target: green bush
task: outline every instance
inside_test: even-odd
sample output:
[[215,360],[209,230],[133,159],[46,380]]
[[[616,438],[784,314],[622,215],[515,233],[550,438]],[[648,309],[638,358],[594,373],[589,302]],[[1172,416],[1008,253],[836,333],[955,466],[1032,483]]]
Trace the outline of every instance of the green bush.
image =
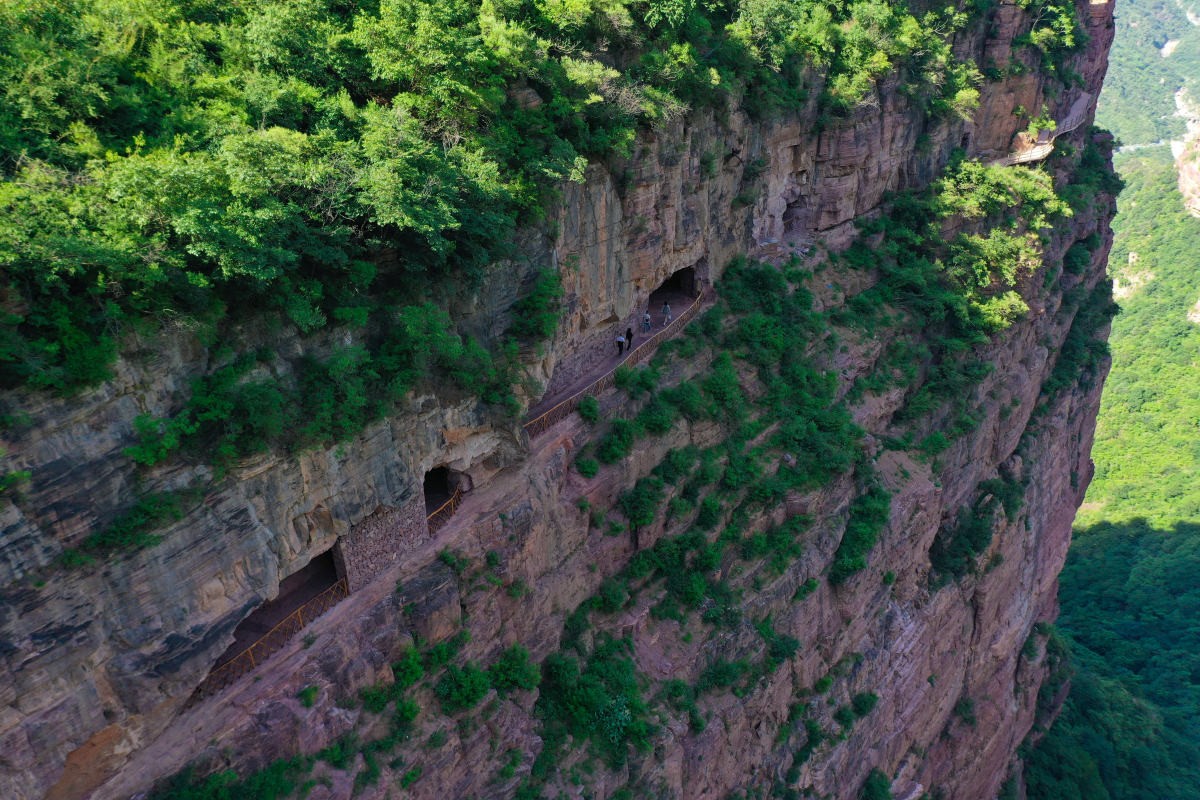
[[622,493],[619,500],[619,505],[629,521],[635,528],[652,524],[655,520],[663,499],[664,483],[662,479],[654,475],[650,475],[638,481],[632,489]]
[[542,269],[536,275],[531,290],[514,304],[512,309],[513,321],[509,333],[520,339],[541,341],[551,338],[556,331],[561,310],[561,301],[563,291],[559,274],[549,269]]
[[319,687],[312,685],[304,687],[298,691],[296,696],[299,700],[302,706],[309,708],[313,707],[319,694]]
[[488,673],[469,661],[461,668],[455,665],[449,665],[442,677],[435,686],[435,693],[438,697],[445,713],[452,714],[473,707],[486,695],[491,686]]
[[575,460],[575,468],[583,478],[593,478],[598,473],[600,466],[599,462],[595,459],[586,457],[581,453]]
[[389,685],[378,684],[360,689],[359,696],[365,710],[374,713],[381,713],[386,709],[392,698],[392,689]]
[[561,653],[551,653],[543,663],[543,679],[536,711],[549,728],[545,746],[534,767],[535,774],[547,771],[567,733],[581,741],[590,740],[612,766],[625,763],[629,746],[641,752],[648,748],[651,728],[645,718],[647,709],[642,697],[635,663],[628,656],[633,647],[629,639],[617,640],[601,635],[582,668],[574,657]]
[[438,560],[451,569],[457,576],[461,577],[469,568],[471,563],[469,558],[453,550],[447,549],[443,549],[438,554]]
[[865,782],[860,794],[860,800],[892,800],[892,795],[890,789],[891,783],[885,774],[877,769],[872,769]]
[[866,717],[876,706],[879,699],[877,695],[869,692],[855,694],[851,700],[851,704],[854,714],[858,717]]
[[972,727],[976,726],[977,720],[975,709],[975,704],[972,698],[964,696],[957,701],[953,710],[954,715],[966,724]]
[[700,694],[720,689],[733,687],[751,672],[750,664],[742,660],[731,661],[719,658],[710,662],[701,673],[696,686],[696,692]]
[[596,597],[599,610],[608,613],[613,613],[621,609],[629,600],[630,596],[626,582],[616,577],[607,579],[601,583]]
[[520,645],[513,645],[504,651],[488,670],[490,684],[502,695],[513,689],[533,690],[540,683],[541,675],[538,666],[530,661],[528,651]]
[[713,495],[709,495],[702,500],[700,506],[700,510],[695,523],[697,528],[701,530],[711,530],[720,520],[721,514],[723,509],[721,501]]
[[80,566],[91,563],[95,557],[102,557],[118,551],[144,548],[155,544],[162,538],[152,532],[168,522],[182,520],[195,494],[190,491],[178,491],[143,495],[132,508],[120,515],[109,525],[101,530],[86,537],[77,549],[66,549],[59,560],[67,566]]
[[646,405],[638,415],[636,421],[640,429],[651,434],[661,435],[669,432],[678,418],[678,412],[674,407],[663,400],[660,396],[655,395]]
[[185,770],[169,779],[163,787],[152,792],[150,796],[153,800],[227,800],[231,798],[245,798],[249,800],[282,800],[292,795],[298,787],[301,778],[310,772],[312,765],[312,758],[298,756],[273,762],[261,770],[241,779],[233,770],[226,770],[198,779],[190,769]]
[[398,660],[391,665],[394,678],[395,685],[401,689],[407,688],[415,684],[423,678],[425,673],[418,650],[412,647],[406,647],[402,651]]
[[834,557],[829,576],[830,582],[835,585],[843,583],[853,574],[866,568],[866,556],[874,546],[880,533],[887,524],[890,511],[890,493],[878,486],[873,486],[852,503],[845,531]]
[[581,418],[590,424],[594,424],[599,421],[600,415],[600,410],[597,398],[591,395],[586,395],[580,399],[577,410]]
[[596,456],[601,464],[612,464],[624,458],[630,453],[640,431],[639,427],[636,422],[628,420],[618,419],[613,421],[609,429],[599,441],[596,448]]

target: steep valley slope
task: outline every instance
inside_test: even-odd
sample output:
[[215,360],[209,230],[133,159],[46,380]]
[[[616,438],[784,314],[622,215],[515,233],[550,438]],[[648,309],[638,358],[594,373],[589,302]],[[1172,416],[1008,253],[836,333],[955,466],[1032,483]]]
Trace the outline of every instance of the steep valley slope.
[[[388,416],[343,442],[290,454],[269,450],[219,466],[178,457],[147,466],[130,457],[139,416],[177,414],[196,378],[233,359],[181,325],[128,335],[112,380],[65,398],[25,388],[4,391],[6,453],[26,479],[0,499],[0,796],[16,798],[126,798],[155,789],[180,798],[228,784],[236,797],[302,787],[306,797],[881,797],[974,800],[1022,790],[1018,745],[1057,701],[1038,694],[1052,666],[1043,646],[1075,515],[1091,476],[1090,447],[1108,358],[1104,343],[1113,307],[1105,271],[1115,190],[1108,135],[1090,127],[1112,37],[1112,3],[1069,6],[1088,36],[1057,63],[1033,44],[1043,5],[994,5],[949,35],[954,55],[982,70],[977,108],[931,114],[903,72],[887,72],[848,115],[824,114],[816,91],[802,108],[772,120],[700,110],[641,134],[629,158],[588,164],[580,181],[564,183],[546,221],[521,232],[526,261],[490,265],[476,286],[447,303],[456,324],[486,339],[509,327],[540,265],[553,265],[563,292],[553,336],[516,354],[528,378],[527,407],[607,371],[614,336],[637,321],[655,289],[687,275],[697,314],[543,430],[450,385],[420,384]],[[283,581],[329,553],[347,595],[235,680],[214,688],[210,674],[257,606],[280,594]],[[288,380],[290,361],[333,352],[356,334],[343,330],[306,337],[247,318],[242,334],[258,355],[249,377]],[[134,492],[179,499],[147,544],[94,559],[74,558],[91,535],[126,520]],[[453,516],[430,525],[427,475],[452,476]],[[1044,162],[996,164],[1053,140]]]

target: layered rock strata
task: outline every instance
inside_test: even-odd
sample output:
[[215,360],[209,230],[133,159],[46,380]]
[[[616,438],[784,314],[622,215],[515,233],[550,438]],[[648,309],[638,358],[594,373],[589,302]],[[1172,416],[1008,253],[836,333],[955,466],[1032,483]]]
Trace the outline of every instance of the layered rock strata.
[[[568,467],[590,431],[574,416],[533,441],[470,398],[412,395],[395,415],[338,448],[241,464],[162,532],[161,544],[76,571],[55,567],[57,555],[118,515],[136,485],[163,492],[210,479],[209,467],[178,462],[140,473],[124,454],[138,413],[169,413],[185,399],[189,380],[206,368],[210,356],[186,331],[167,331],[154,340],[130,340],[113,382],[66,401],[16,393],[3,399],[26,423],[4,434],[13,466],[33,473],[20,498],[4,500],[0,559],[0,795],[16,798],[128,798],[183,767],[252,769],[293,753],[312,753],[349,731],[370,736],[371,717],[337,700],[390,677],[389,662],[416,637],[434,643],[463,628],[471,633],[463,655],[485,661],[518,641],[539,659],[558,646],[565,616],[630,559],[636,543],[593,530],[577,500],[603,510],[672,447],[718,441],[716,425],[683,423],[622,462],[586,480]],[[880,698],[869,720],[801,765],[794,784],[825,797],[854,798],[872,767],[890,776],[896,797],[915,798],[934,788],[962,800],[995,796],[1031,723],[1044,666],[1021,652],[1037,622],[1054,618],[1055,578],[1065,558],[1072,518],[1091,474],[1088,456],[1103,374],[1085,376],[1047,399],[1041,393],[1076,317],[1076,298],[1104,279],[1112,198],[1097,197],[1091,210],[1056,229],[1046,251],[1052,265],[1072,243],[1096,233],[1102,242],[1085,274],[1043,283],[1045,266],[1023,287],[1032,311],[976,355],[995,368],[974,392],[985,417],[931,465],[896,451],[876,450],[875,467],[893,496],[889,522],[866,570],[836,590],[824,581],[802,604],[791,601],[808,578],[821,578],[840,540],[855,487],[845,478],[750,522],[761,527],[795,512],[813,517],[803,557],[778,577],[735,575],[748,618],[765,617],[804,644],[794,658],[742,697],[721,693],[701,700],[708,727],[695,734],[680,720],[663,721],[652,752],[588,779],[595,797],[629,784],[676,797],[717,798],[745,788],[770,788],[793,764],[794,754],[775,738],[796,696],[824,675],[834,676],[831,699],[871,691]],[[639,152],[619,171],[594,164],[584,183],[565,186],[554,237],[530,234],[528,244],[561,270],[567,299],[559,330],[529,371],[544,384],[609,343],[613,322],[627,320],[665,278],[686,267],[711,284],[731,257],[749,252],[768,259],[849,242],[890,191],[926,186],[960,146],[983,161],[1009,152],[1024,124],[1013,109],[1047,107],[1065,114],[1083,91],[1098,96],[1112,34],[1110,17],[1080,8],[1092,40],[1070,63],[1085,85],[1067,89],[1038,72],[1034,56],[1009,45],[1031,20],[1015,6],[1000,5],[986,24],[959,35],[955,52],[990,64],[1025,63],[1027,68],[986,84],[972,120],[929,121],[891,79],[878,87],[876,103],[818,131],[815,110],[773,123],[701,115],[642,140]],[[185,703],[232,639],[234,628],[290,575],[337,543],[365,542],[371,555],[353,594],[232,688],[189,708]],[[444,730],[445,745],[419,753],[359,795],[380,798],[416,762],[423,777],[407,789],[415,797],[510,796],[529,767],[497,783],[505,751],[539,752],[533,692],[495,701],[481,725],[454,725],[435,715],[422,719],[419,738]],[[703,664],[762,646],[751,628],[689,638],[639,604],[622,612],[615,629],[633,639],[636,663],[649,680],[695,680]],[[998,524],[979,573],[944,587],[931,580],[929,551],[937,534],[975,500],[980,482],[1001,475],[1027,483],[1022,511]],[[441,464],[466,474],[474,487],[460,513],[430,538],[420,524],[421,476]],[[503,329],[494,318],[516,298],[510,265],[502,265],[454,312],[475,330]],[[506,584],[528,586],[528,594],[464,584],[436,555],[447,548],[474,558],[497,552]],[[855,418],[871,435],[883,437],[906,392],[899,387],[853,407]],[[870,279],[829,269],[812,289],[823,309],[848,302]],[[833,359],[845,390],[880,358],[881,343],[862,340]],[[349,797],[354,769],[329,772],[309,797]],[[276,333],[275,349],[298,354],[307,346]],[[636,548],[679,530],[642,530]],[[1081,149],[1090,135],[1084,126],[1063,138]],[[311,708],[296,697],[303,687],[318,687]],[[960,714],[964,698],[972,700],[974,725]]]

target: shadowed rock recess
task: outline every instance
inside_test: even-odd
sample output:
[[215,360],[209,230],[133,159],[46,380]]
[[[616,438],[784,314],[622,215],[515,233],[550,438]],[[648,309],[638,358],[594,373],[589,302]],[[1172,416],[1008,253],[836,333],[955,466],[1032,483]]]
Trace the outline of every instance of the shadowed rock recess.
[[[1041,6],[996,5],[953,34],[953,53],[983,70],[978,107],[962,115],[923,112],[903,75],[886,74],[849,114],[822,112],[816,91],[803,112],[772,120],[700,110],[639,136],[629,159],[588,165],[583,181],[564,183],[544,224],[522,233],[528,264],[554,265],[562,279],[561,314],[551,340],[518,354],[531,387],[569,386],[610,357],[616,335],[638,324],[651,292],[689,268],[687,292],[713,302],[654,355],[549,429],[530,438],[517,417],[434,384],[408,394],[396,411],[335,448],[258,455],[218,471],[180,457],[142,468],[127,457],[138,415],[177,412],[210,354],[184,329],[126,340],[112,380],[66,399],[14,389],[2,401],[22,421],[3,433],[9,460],[30,479],[0,498],[0,797],[123,798],[229,781],[251,779],[231,796],[272,796],[269,785],[304,787],[309,798],[625,797],[882,797],[975,800],[1022,795],[1018,746],[1057,700],[1038,693],[1053,668],[1038,633],[1055,615],[1056,580],[1092,469],[1089,454],[1107,358],[1103,344],[1112,310],[1105,270],[1114,207],[1108,136],[1090,127],[1112,36],[1111,3],[1076,8],[1088,40],[1052,70],[1039,50],[1020,46]],[[280,583],[329,551],[350,593],[242,675],[218,690],[196,693],[254,609],[280,594]],[[71,567],[60,557],[146,495],[183,490],[150,545]],[[484,338],[506,329],[532,268],[499,263],[448,309],[458,325]],[[1087,95],[1086,122],[1056,136],[1043,164],[984,167],[1018,150],[1037,110],[1063,120]],[[986,271],[1007,258],[1016,268],[969,291],[953,274],[969,256]],[[284,355],[333,346],[284,331],[260,334],[260,344]],[[430,534],[426,513],[461,495],[457,509]],[[954,199],[975,190],[992,194],[970,207]]]

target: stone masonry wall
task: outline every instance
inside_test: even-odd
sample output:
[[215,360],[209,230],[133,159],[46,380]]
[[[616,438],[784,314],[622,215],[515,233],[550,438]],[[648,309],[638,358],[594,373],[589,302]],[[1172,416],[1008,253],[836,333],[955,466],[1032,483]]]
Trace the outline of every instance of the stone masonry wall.
[[429,537],[424,501],[420,495],[415,495],[399,507],[381,507],[353,527],[349,533],[339,538],[334,548],[334,555],[340,575],[345,577],[351,592],[358,591],[380,574],[391,567],[420,540]]

